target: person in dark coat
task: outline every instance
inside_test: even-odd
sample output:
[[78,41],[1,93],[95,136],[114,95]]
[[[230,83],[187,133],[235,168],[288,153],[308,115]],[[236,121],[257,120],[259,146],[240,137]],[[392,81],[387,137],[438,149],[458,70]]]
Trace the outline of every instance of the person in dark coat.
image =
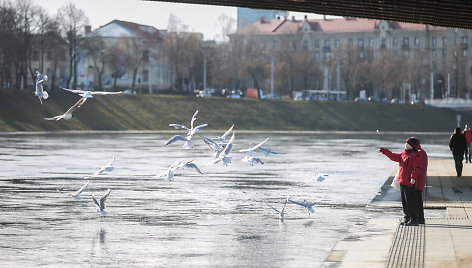
[[460,129],[459,127],[454,130],[454,134],[450,136],[449,147],[452,152],[455,163],[455,166],[458,179],[462,176],[463,163],[462,163],[464,155],[464,153],[467,153],[467,142],[465,137],[461,132],[461,127]]
[[405,151],[401,153],[394,153],[383,147],[377,150],[379,152],[385,155],[391,160],[399,163],[398,180],[400,187],[402,201],[402,205],[404,214],[404,218],[401,224],[408,226],[415,226],[425,223],[422,195],[426,185],[428,160],[427,154],[421,147],[419,138],[411,137],[405,141]]

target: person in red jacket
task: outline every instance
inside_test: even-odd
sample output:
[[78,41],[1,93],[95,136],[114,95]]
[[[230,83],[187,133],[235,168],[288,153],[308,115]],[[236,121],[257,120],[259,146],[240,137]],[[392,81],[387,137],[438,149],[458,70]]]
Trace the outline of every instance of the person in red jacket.
[[471,152],[472,134],[472,132],[469,127],[467,123],[463,132],[463,133],[466,139],[467,145],[467,150],[465,153],[466,162],[472,163],[471,154],[472,156]]
[[377,150],[379,152],[385,155],[392,160],[399,163],[399,171],[398,182],[400,186],[404,218],[401,224],[408,226],[415,226],[425,223],[424,214],[422,195],[426,185],[428,158],[426,152],[421,147],[419,138],[411,137],[405,141],[405,151],[401,153],[394,153],[383,147]]

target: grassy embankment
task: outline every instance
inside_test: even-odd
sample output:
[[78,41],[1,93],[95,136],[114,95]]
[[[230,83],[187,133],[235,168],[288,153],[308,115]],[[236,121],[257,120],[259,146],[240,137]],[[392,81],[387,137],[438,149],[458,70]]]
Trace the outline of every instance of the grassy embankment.
[[[168,126],[169,122],[189,125],[191,117],[195,110],[199,110],[199,115],[195,124],[208,123],[208,129],[226,130],[233,122],[238,130],[322,130],[361,131],[374,131],[378,129],[384,131],[444,131],[451,132],[456,125],[456,116],[458,112],[448,109],[442,109],[421,105],[339,102],[313,102],[282,100],[273,101],[248,99],[200,98],[193,97],[164,95],[131,95],[97,96],[89,100],[74,113],[74,118],[70,120],[47,121],[42,118],[62,114],[80,98],[76,95],[68,92],[52,91],[49,98],[41,105],[37,97],[33,96],[30,91],[8,90],[2,92],[0,103],[0,132],[25,131],[86,130],[172,130]],[[472,114],[462,112],[462,122],[472,122]]]

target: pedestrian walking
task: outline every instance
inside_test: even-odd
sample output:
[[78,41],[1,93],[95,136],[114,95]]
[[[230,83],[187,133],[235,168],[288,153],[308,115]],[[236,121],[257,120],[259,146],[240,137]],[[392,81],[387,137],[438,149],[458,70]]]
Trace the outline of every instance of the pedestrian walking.
[[472,156],[471,150],[472,136],[472,132],[469,127],[467,123],[463,132],[463,133],[466,139],[467,147],[467,151],[465,154],[466,162],[472,163],[471,154]]
[[401,195],[404,217],[401,224],[407,226],[415,226],[425,223],[424,214],[423,201],[422,194],[425,188],[426,184],[428,160],[427,154],[421,147],[419,138],[411,137],[406,140],[404,153],[394,153],[383,147],[377,150],[380,153],[384,154],[391,160],[399,163],[398,178],[398,182],[400,186]]
[[459,127],[454,130],[454,131],[453,135],[451,135],[449,143],[449,147],[452,152],[455,163],[455,167],[458,179],[462,176],[463,163],[462,163],[464,155],[464,153],[467,153],[467,142],[465,137],[461,132],[461,128]]

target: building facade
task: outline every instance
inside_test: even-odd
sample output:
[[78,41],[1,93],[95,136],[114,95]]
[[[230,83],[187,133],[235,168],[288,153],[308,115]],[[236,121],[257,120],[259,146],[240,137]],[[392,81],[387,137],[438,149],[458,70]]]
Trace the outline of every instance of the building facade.
[[[406,77],[400,86],[400,90],[409,90],[422,99],[448,97],[469,97],[472,85],[471,77],[472,67],[468,45],[472,37],[471,30],[453,28],[435,27],[426,25],[375,20],[350,18],[328,19],[310,19],[306,18],[302,20],[289,19],[259,20],[229,37],[231,43],[240,42],[248,37],[256,38],[258,44],[263,50],[274,51],[284,46],[296,50],[308,50],[324,69],[328,69],[328,64],[335,57],[339,57],[343,53],[356,53],[359,59],[372,60],[379,57],[386,51],[407,61],[422,61],[421,75]],[[332,90],[336,84],[336,74],[331,75],[325,71],[322,88]],[[347,81],[341,81],[341,89],[348,87]],[[379,94],[383,89],[377,88],[370,94]],[[344,68],[337,66],[342,73]]]

